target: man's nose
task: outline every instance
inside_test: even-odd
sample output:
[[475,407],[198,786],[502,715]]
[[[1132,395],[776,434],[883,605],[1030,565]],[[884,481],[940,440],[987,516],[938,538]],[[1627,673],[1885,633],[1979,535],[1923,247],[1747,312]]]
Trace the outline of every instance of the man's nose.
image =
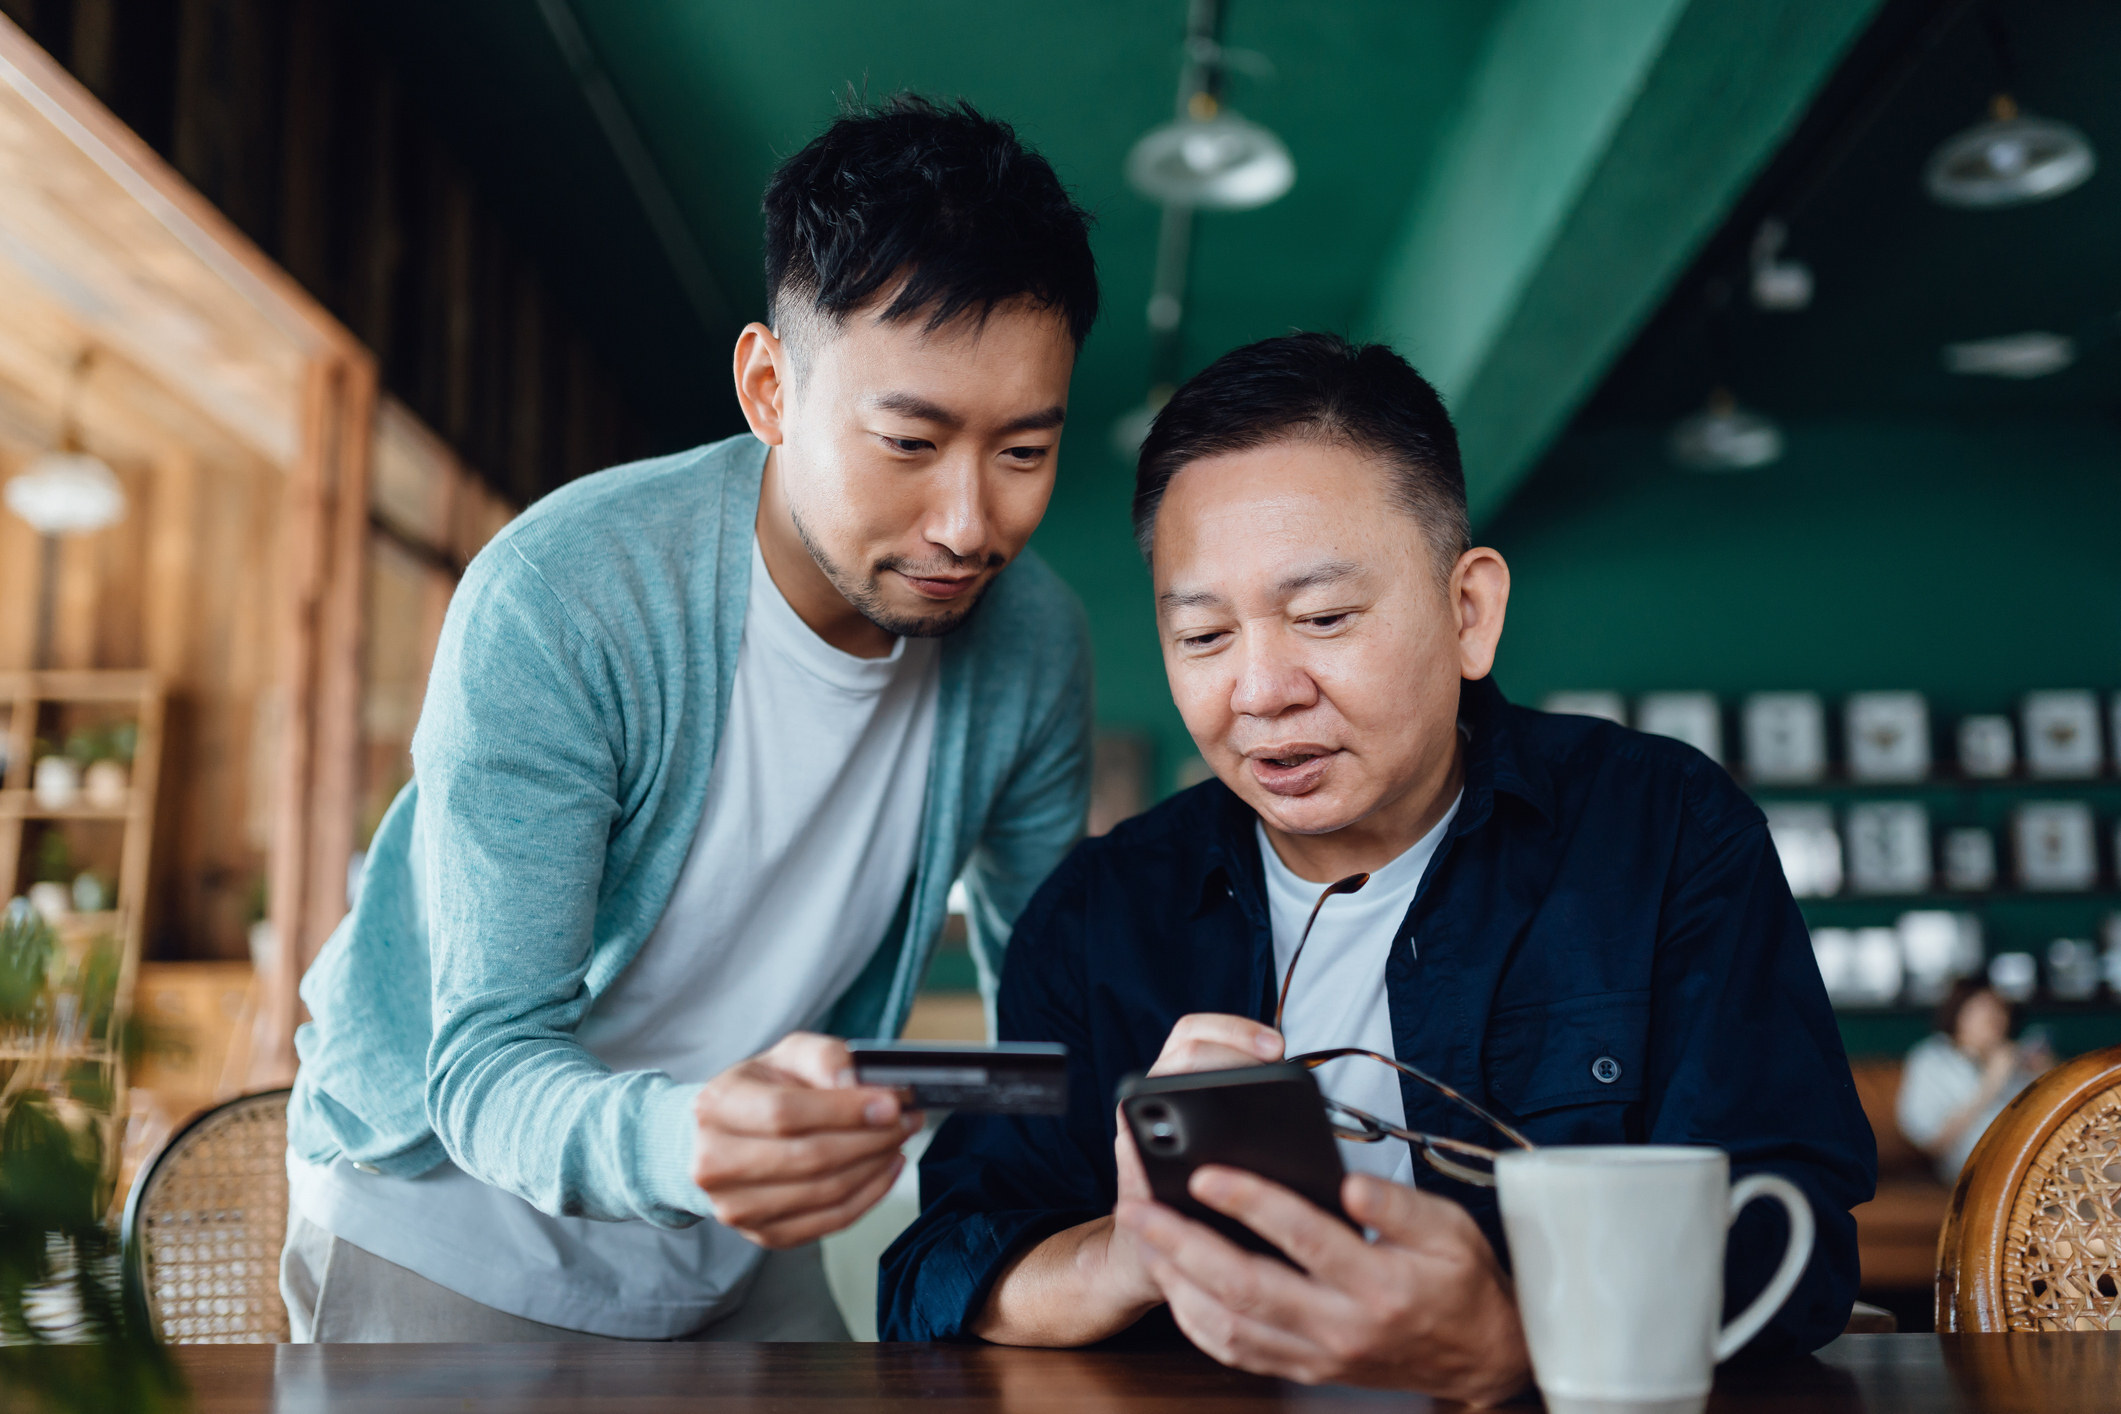
[[938,466],[932,486],[924,532],[926,540],[947,550],[959,560],[984,559],[991,537],[991,522],[987,501],[987,488],[976,457],[950,458]]
[[1272,628],[1247,628],[1239,637],[1238,647],[1241,657],[1232,690],[1231,709],[1239,715],[1272,719],[1290,711],[1316,704],[1319,690],[1303,659],[1300,646]]

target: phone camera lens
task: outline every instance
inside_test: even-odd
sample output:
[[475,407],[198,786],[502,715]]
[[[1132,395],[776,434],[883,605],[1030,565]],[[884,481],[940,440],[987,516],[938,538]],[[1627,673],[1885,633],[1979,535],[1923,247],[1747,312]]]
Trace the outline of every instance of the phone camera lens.
[[1176,1154],[1185,1146],[1176,1115],[1167,1104],[1156,1102],[1140,1106],[1136,1115],[1143,1125],[1145,1146],[1154,1152],[1161,1154]]

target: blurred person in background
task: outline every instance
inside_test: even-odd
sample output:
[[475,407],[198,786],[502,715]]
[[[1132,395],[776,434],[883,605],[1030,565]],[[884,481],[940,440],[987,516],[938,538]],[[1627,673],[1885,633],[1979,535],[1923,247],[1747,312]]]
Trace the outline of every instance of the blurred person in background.
[[1907,1140],[1933,1159],[1940,1180],[1953,1185],[1972,1150],[2000,1112],[2055,1061],[2043,1036],[2013,1042],[2018,1020],[2015,1008],[1982,980],[1961,979],[1937,1009],[1934,1032],[1910,1050],[1896,1104],[1896,1119]]

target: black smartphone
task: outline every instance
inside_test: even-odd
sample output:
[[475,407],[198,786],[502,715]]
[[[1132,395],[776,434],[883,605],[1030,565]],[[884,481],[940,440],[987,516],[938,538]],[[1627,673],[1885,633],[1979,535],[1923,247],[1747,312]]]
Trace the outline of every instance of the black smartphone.
[[1344,1171],[1317,1083],[1308,1069],[1285,1063],[1156,1077],[1132,1076],[1121,1082],[1118,1099],[1156,1200],[1215,1230],[1248,1250],[1288,1260],[1285,1254],[1244,1224],[1202,1205],[1187,1192],[1189,1176],[1201,1165],[1216,1164],[1247,1170],[1292,1191],[1353,1227],[1338,1198]]

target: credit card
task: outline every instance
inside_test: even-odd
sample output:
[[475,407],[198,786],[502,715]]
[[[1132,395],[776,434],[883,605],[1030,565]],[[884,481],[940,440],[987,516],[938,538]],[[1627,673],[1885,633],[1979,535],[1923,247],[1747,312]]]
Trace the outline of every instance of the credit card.
[[859,1084],[911,1090],[914,1108],[1000,1114],[1059,1115],[1067,1111],[1066,1047],[1059,1043],[1018,1042],[981,1046],[952,1043],[893,1041],[849,1041]]

